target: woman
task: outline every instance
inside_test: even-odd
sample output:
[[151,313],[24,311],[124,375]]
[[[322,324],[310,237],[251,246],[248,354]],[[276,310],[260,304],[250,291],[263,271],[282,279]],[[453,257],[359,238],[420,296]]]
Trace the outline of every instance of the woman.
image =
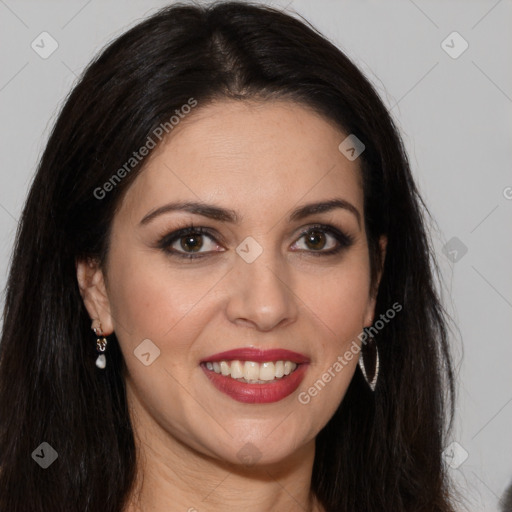
[[414,183],[400,138],[389,114],[370,84],[345,55],[305,23],[272,9],[233,2],[206,7],[175,5],[161,10],[114,41],[90,64],[64,105],[41,160],[20,221],[8,283],[0,355],[0,505],[2,511],[229,511],[453,511],[453,500],[442,459],[446,414],[452,424],[454,385],[447,341],[447,319],[435,289],[431,251],[423,217],[426,211]]

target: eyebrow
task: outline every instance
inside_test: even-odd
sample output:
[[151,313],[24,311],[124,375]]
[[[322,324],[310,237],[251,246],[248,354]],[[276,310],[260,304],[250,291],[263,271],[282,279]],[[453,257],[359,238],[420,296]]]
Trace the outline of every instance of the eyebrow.
[[[140,222],[140,225],[145,225],[158,216],[173,211],[183,211],[216,220],[236,224],[240,223],[241,218],[236,211],[200,202],[188,202],[175,202],[169,203],[149,212]],[[290,222],[301,220],[311,215],[328,212],[338,208],[351,212],[357,219],[359,227],[361,227],[361,216],[359,210],[349,202],[341,198],[336,198],[331,200],[306,204],[294,210],[289,217]]]

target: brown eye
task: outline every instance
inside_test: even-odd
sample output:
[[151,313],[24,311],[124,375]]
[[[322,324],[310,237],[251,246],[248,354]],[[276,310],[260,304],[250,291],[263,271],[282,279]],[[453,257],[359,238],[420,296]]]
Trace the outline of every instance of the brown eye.
[[[207,256],[212,252],[220,252],[215,250],[219,247],[214,237],[210,234],[206,228],[198,227],[189,227],[180,229],[165,236],[158,242],[158,247],[171,256],[176,256],[186,258],[201,258]],[[210,247],[207,245],[209,240]]]
[[325,233],[318,230],[310,230],[306,236],[305,240],[308,247],[314,250],[319,250],[323,249],[326,243],[326,238]]
[[303,239],[305,248],[298,248],[316,256],[326,256],[336,254],[353,244],[353,237],[332,226],[315,225],[302,232],[300,237],[296,243]]
[[189,250],[193,252],[197,252],[203,245],[202,236],[204,235],[197,234],[195,235],[187,235],[180,238],[181,243],[179,244],[184,251],[188,252]]

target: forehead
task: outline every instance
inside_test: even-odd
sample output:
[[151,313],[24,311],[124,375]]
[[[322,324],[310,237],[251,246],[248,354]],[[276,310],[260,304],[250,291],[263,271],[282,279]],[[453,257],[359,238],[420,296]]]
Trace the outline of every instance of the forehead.
[[298,203],[341,196],[350,201],[362,211],[363,194],[358,162],[348,160],[337,148],[347,136],[334,124],[307,107],[294,102],[282,100],[264,101],[239,101],[227,100],[196,107],[195,111],[179,123],[146,162],[144,168],[131,185],[123,201],[123,208],[141,211],[171,200],[199,200],[255,213],[261,215],[269,211],[286,210]]

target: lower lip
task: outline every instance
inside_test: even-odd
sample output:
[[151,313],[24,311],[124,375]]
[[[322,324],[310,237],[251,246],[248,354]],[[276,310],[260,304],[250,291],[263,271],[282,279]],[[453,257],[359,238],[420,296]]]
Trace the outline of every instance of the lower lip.
[[308,365],[304,363],[298,365],[296,369],[288,375],[265,384],[254,384],[241,382],[208,369],[202,364],[201,367],[212,384],[220,391],[237,401],[245,403],[270,403],[279,401],[287,397],[297,389],[303,379]]

